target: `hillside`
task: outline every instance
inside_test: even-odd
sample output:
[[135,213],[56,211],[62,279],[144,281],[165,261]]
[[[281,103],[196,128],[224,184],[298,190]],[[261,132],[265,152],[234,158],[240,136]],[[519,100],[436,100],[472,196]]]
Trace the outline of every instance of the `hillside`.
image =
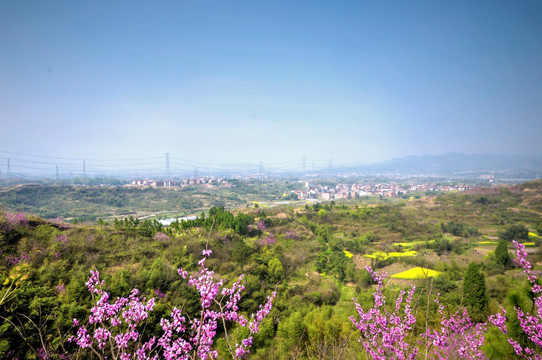
[[542,155],[493,155],[451,153],[442,155],[431,155],[411,156],[392,159],[378,163],[359,167],[357,170],[369,174],[384,174],[423,175],[440,176],[464,178],[475,178],[481,175],[494,175],[497,180],[522,181],[537,178],[537,174],[542,173]]
[[228,208],[235,208],[242,207],[257,201],[275,200],[277,195],[294,188],[294,184],[287,181],[268,181],[264,184],[234,180],[230,180],[227,184],[208,186],[201,185],[186,187],[164,188],[118,186],[105,187],[101,186],[66,186],[29,184],[0,188],[0,209],[35,214],[48,219],[61,217],[69,220],[74,219],[85,221],[93,221],[99,218],[104,219],[129,216],[140,217],[157,215],[164,218],[171,217],[181,217],[206,211],[213,206],[224,206]]
[[[278,291],[270,314],[262,322],[251,351],[250,359],[332,358],[353,359],[364,358],[358,332],[348,318],[356,313],[353,297],[365,308],[372,307],[374,284],[364,267],[371,264],[378,271],[395,277],[385,281],[384,293],[393,300],[405,286],[416,285],[415,308],[425,309],[437,292],[448,310],[453,313],[462,303],[464,275],[470,262],[478,263],[484,276],[488,303],[483,309],[469,308],[474,320],[483,321],[503,305],[509,309],[514,303],[525,304],[521,270],[500,263],[494,253],[499,238],[517,239],[526,244],[531,262],[541,261],[542,209],[542,180],[493,191],[483,191],[407,200],[395,203],[345,205],[341,204],[324,204],[229,211],[216,207],[204,218],[174,224],[171,228],[163,228],[154,222],[129,219],[102,225],[67,224],[30,215],[17,215],[5,212],[0,215],[0,277],[1,287],[0,316],[8,320],[0,328],[0,357],[38,358],[41,350],[55,358],[77,354],[77,347],[62,334],[74,335],[72,318],[85,322],[93,302],[85,284],[92,269],[98,269],[111,297],[128,296],[132,288],[140,289],[142,295],[157,299],[155,311],[146,323],[145,338],[160,332],[158,319],[169,314],[175,305],[192,319],[201,310],[198,294],[177,273],[178,267],[196,275],[202,251],[207,246],[213,252],[205,264],[230,286],[240,274],[245,274],[246,287],[239,303],[239,313],[248,314],[256,312],[273,290]],[[485,354],[490,358],[505,359],[513,357],[513,349],[494,328],[486,334]],[[440,319],[435,306],[416,313],[418,324],[436,325]],[[417,279],[412,274],[420,268],[437,271],[439,275],[433,278]],[[214,348],[222,353],[225,349],[225,333],[219,328]],[[422,325],[416,328],[416,339],[421,341]],[[93,357],[91,352],[81,350],[84,358]],[[509,240],[509,253],[513,250]]]

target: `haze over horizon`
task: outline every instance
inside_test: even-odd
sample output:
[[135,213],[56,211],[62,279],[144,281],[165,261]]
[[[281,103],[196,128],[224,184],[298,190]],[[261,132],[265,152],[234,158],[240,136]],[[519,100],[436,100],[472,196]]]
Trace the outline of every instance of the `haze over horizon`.
[[[288,2],[251,3],[238,1],[88,2],[59,1],[54,3],[0,2],[0,151],[68,158],[126,159],[160,157],[169,152],[177,158],[212,164],[255,163],[298,164],[302,157],[325,162],[332,158],[337,165],[369,163],[411,155],[458,153],[489,154],[541,154],[542,122],[542,3],[537,1],[514,3],[505,1],[455,2]],[[1,154],[0,167],[4,172],[6,153]]]

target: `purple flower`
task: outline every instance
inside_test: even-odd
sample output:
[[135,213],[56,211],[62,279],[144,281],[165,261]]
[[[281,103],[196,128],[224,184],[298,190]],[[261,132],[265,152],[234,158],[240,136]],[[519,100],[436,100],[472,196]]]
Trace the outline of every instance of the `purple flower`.
[[212,250],[203,250],[202,253],[203,256],[207,257],[211,255],[212,254]]
[[261,221],[258,221],[256,225],[257,225],[257,228],[261,231],[267,230],[266,229],[266,228],[264,220],[259,220]]
[[62,234],[62,235],[57,236],[56,240],[61,243],[66,244],[70,241],[68,240],[67,236]]
[[302,239],[302,236],[298,234],[295,231],[291,230],[290,230],[285,233],[285,238],[287,239],[298,240]]
[[[217,351],[212,349],[218,326],[227,321],[236,323],[240,326],[248,327],[251,335],[236,345],[231,354],[234,358],[243,358],[247,356],[253,341],[252,335],[259,330],[260,322],[270,313],[275,293],[268,297],[266,303],[260,307],[256,314],[252,314],[249,322],[243,315],[238,313],[244,279],[243,275],[229,288],[224,287],[224,281],[214,279],[214,272],[205,267],[205,259],[213,253],[210,249],[202,252],[204,257],[200,262],[201,268],[197,276],[190,276],[182,269],[177,270],[183,278],[188,278],[188,285],[195,287],[200,294],[201,310],[200,315],[188,321],[177,308],[173,308],[170,317],[161,319],[160,324],[163,334],[158,338],[154,336],[144,343],[140,342],[142,336],[137,330],[139,324],[145,321],[154,309],[156,299],[152,298],[145,303],[146,299],[140,297],[137,289],[133,290],[128,298],[117,298],[113,303],[109,298],[109,294],[103,290],[104,282],[100,281],[98,271],[91,271],[91,275],[86,284],[94,299],[97,299],[89,317],[89,323],[93,325],[91,331],[74,319],[74,327],[78,328],[77,333],[69,339],[82,348],[91,348],[94,352],[101,351],[105,354],[120,354],[120,359],[179,359],[186,360],[194,358],[203,359],[216,359],[220,356]],[[157,288],[154,293],[160,298],[165,295]]]
[[66,292],[65,285],[63,284],[59,285],[56,285],[54,289],[56,294],[62,294]]
[[155,295],[160,299],[164,299],[166,296],[166,294],[161,291],[161,290],[157,288],[157,289],[154,290]]
[[159,232],[154,235],[153,240],[158,241],[169,241],[170,239],[168,235],[162,232]]

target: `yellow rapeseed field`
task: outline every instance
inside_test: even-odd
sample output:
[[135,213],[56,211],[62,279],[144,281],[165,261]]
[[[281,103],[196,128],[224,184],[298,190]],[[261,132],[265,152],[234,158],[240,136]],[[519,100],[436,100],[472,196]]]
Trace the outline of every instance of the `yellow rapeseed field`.
[[381,260],[385,260],[391,257],[406,257],[415,256],[418,252],[413,250],[412,251],[400,252],[393,252],[387,253],[385,252],[377,251],[371,254],[367,254],[363,255],[364,257],[377,259]]
[[436,277],[441,274],[440,273],[440,272],[430,269],[420,267],[416,267],[400,273],[391,276],[392,278],[405,279],[416,279],[428,277]]

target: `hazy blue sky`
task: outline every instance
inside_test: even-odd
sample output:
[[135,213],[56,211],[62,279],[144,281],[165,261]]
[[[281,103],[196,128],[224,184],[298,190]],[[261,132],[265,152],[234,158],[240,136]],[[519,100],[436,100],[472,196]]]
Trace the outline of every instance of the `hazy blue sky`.
[[441,154],[451,152],[508,154],[542,153],[542,1],[208,1],[0,1],[0,150],[57,157],[104,159],[162,157],[168,151],[175,158],[214,163],[257,162],[284,164],[306,157],[321,163],[333,158],[334,164],[364,163],[417,154]]

